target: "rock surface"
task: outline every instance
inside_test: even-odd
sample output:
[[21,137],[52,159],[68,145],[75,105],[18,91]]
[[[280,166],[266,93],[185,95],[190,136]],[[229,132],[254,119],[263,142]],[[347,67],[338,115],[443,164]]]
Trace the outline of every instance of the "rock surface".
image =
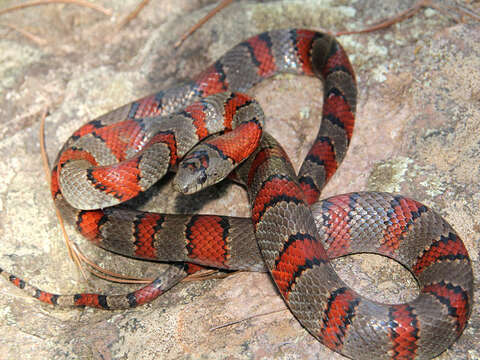
[[[403,10],[412,2],[358,0],[354,2],[338,1],[237,1],[216,16],[175,51],[172,46],[187,28],[213,7],[215,1],[201,0],[151,1],[136,19],[120,30],[115,25],[140,1],[103,1],[94,2],[113,10],[110,18],[90,9],[69,5],[54,5],[34,7],[2,16],[2,23],[15,25],[45,39],[45,44],[36,43],[7,28],[0,28],[0,189],[0,266],[49,291],[60,293],[90,292],[123,293],[134,288],[105,282],[92,277],[85,281],[69,259],[55,218],[40,161],[38,135],[40,114],[47,105],[49,112],[46,125],[47,152],[52,161],[65,139],[84,122],[123,104],[195,75],[236,43],[259,32],[280,27],[305,27],[335,31],[358,28]],[[360,96],[355,134],[346,159],[322,196],[362,190],[393,191],[412,197],[439,211],[462,236],[473,262],[475,278],[479,280],[480,220],[480,143],[478,135],[480,121],[480,23],[458,24],[434,10],[425,10],[413,18],[380,32],[340,38],[350,55],[357,73]],[[55,309],[29,298],[5,281],[0,281],[0,359],[149,359],[208,358],[237,359],[284,358],[307,359],[341,359],[310,336],[289,313],[266,274],[238,273],[225,279],[183,283],[148,305],[127,311],[69,310]],[[267,128],[285,147],[297,167],[310,145],[321,113],[321,90],[317,80],[292,76],[280,76],[253,89],[269,119]],[[411,299],[416,291],[414,280],[399,267],[377,256],[360,256],[337,261],[336,266],[346,281],[371,298],[392,302]],[[137,202],[147,209],[248,216],[246,197],[241,188],[228,183],[189,198],[171,195],[168,184],[162,183]],[[161,265],[124,259],[89,246],[70,228],[71,236],[91,258],[106,267],[136,276],[153,276]],[[438,359],[480,359],[480,311],[477,303],[466,330],[453,347]],[[212,331],[212,327],[276,309],[284,310]],[[0,1],[0,7],[12,6],[15,1]],[[480,11],[478,2],[470,4]]]

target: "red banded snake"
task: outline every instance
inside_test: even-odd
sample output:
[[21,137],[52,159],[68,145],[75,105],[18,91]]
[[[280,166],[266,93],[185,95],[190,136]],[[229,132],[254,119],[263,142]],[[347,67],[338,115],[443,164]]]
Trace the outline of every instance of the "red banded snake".
[[[434,357],[451,345],[465,328],[473,303],[473,275],[467,251],[457,234],[439,215],[418,202],[401,196],[382,193],[351,193],[316,202],[322,189],[343,160],[352,136],[356,103],[356,88],[354,72],[346,55],[337,41],[328,35],[305,30],[274,30],[248,39],[233,48],[188,84],[168,89],[126,105],[84,125],[71,136],[60,152],[52,173],[52,196],[65,216],[75,220],[79,231],[96,245],[125,255],[162,261],[187,262],[172,266],[146,287],[126,295],[102,295],[94,294],[56,295],[38,289],[0,269],[3,276],[41,301],[61,306],[89,306],[110,309],[133,307],[151,301],[176,283],[197,265],[269,272],[293,314],[310,333],[329,348],[351,358],[421,359]],[[319,76],[324,82],[323,116],[319,132],[297,177],[283,148],[269,135],[262,131],[263,113],[257,102],[242,93],[266,78],[282,72]],[[231,177],[246,186],[252,211],[252,219],[195,215],[190,216],[144,213],[115,206],[145,191],[168,171],[177,167],[176,188],[189,193],[224,178],[233,167],[238,167]],[[347,287],[330,266],[328,259],[357,252],[372,252],[388,256],[405,265],[419,282],[420,295],[407,304],[385,305],[366,299]],[[218,132],[225,133],[221,136],[209,136]]]

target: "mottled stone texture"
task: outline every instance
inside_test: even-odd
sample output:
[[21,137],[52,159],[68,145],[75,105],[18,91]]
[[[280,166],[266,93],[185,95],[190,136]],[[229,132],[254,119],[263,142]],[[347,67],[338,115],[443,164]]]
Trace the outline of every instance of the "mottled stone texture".
[[[158,89],[167,87],[195,74],[237,42],[252,34],[275,28],[301,26],[334,31],[357,28],[405,9],[412,1],[303,1],[235,2],[174,51],[173,44],[185,30],[211,8],[215,1],[195,0],[153,1],[126,27],[119,30],[115,26],[139,1],[95,1],[113,10],[109,18],[89,9],[68,5],[39,6],[0,17],[1,22],[21,27],[45,39],[47,44],[38,45],[4,26],[0,30],[0,209],[1,266],[50,291],[65,293],[84,291],[121,293],[134,288],[110,284],[92,277],[84,281],[68,257],[57,226],[39,156],[38,121],[43,108],[48,105],[46,132],[48,153],[51,160],[70,133],[87,120]],[[463,238],[473,260],[475,276],[479,279],[480,199],[479,134],[480,120],[480,23],[458,24],[433,10],[428,10],[385,31],[341,38],[356,67],[360,92],[357,123],[351,147],[343,164],[325,191],[323,196],[366,189],[399,192],[422,201],[442,213]],[[341,359],[313,339],[286,309],[267,275],[239,273],[225,279],[181,284],[150,305],[127,311],[58,310],[32,300],[4,281],[0,281],[0,359],[108,359],[203,358],[256,359],[264,358]],[[267,128],[280,140],[298,168],[315,133],[321,109],[321,90],[317,80],[283,75],[260,85],[252,93],[257,95],[269,118]],[[348,282],[372,298],[392,302],[409,299],[416,293],[411,277],[393,271],[391,263],[374,256],[343,260],[337,267]],[[144,207],[178,211],[248,215],[246,196],[236,185],[224,184],[190,198],[169,195],[169,186],[163,183],[136,202]],[[94,249],[72,231],[72,237],[98,264],[137,276],[153,276],[160,266],[125,259]],[[438,359],[479,359],[480,315],[477,304],[467,328],[458,342]],[[283,311],[238,323],[212,332],[211,327],[276,309]],[[0,1],[0,7],[10,6],[17,1]],[[169,201],[166,205],[157,205],[161,199]]]

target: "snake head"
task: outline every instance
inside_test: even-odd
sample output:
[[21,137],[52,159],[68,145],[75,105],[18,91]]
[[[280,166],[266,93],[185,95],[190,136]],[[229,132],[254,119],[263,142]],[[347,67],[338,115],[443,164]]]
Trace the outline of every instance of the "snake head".
[[192,151],[186,155],[180,163],[174,181],[174,189],[184,194],[192,194],[216,183],[224,179],[233,169],[232,163],[227,159],[221,157],[214,151],[206,145],[199,145]]

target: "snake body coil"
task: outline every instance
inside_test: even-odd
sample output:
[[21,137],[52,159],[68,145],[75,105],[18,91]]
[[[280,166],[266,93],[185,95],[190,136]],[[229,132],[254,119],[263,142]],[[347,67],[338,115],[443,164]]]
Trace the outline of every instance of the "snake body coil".
[[[356,98],[355,76],[348,59],[339,43],[329,35],[307,30],[291,29],[263,33],[238,44],[190,83],[166,90],[124,106],[86,124],[71,136],[61,151],[52,173],[52,195],[65,216],[74,218],[80,232],[98,246],[129,256],[164,261],[185,261],[187,266],[173,265],[146,287],[126,295],[100,295],[96,294],[56,295],[40,290],[5,272],[4,276],[40,300],[54,305],[91,306],[108,309],[133,307],[152,300],[177,282],[196,265],[269,272],[292,313],[314,337],[333,350],[354,359],[425,359],[439,355],[459,337],[466,325],[473,303],[473,275],[467,251],[457,234],[439,215],[418,202],[401,196],[382,193],[350,193],[317,202],[320,192],[344,158],[353,133]],[[262,132],[263,113],[257,102],[242,93],[261,81],[282,71],[315,76],[324,82],[323,114],[319,132],[297,176],[282,148],[268,133]],[[222,179],[235,168],[235,179],[246,186],[252,211],[252,219],[195,215],[188,216],[147,213],[114,207],[146,190],[173,167],[179,167],[175,187],[188,194]],[[344,284],[330,265],[329,259],[358,252],[371,252],[388,256],[405,265],[419,282],[420,294],[416,299],[406,304],[387,305],[366,299]]]

